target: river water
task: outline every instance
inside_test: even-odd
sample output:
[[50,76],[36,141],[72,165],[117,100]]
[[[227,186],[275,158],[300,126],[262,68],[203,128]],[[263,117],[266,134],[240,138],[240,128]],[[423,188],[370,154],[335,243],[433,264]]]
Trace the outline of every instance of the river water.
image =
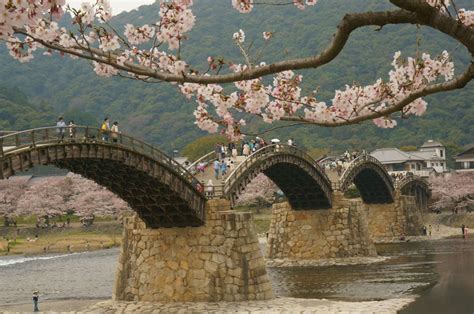
[[[384,262],[367,265],[318,267],[268,268],[276,296],[308,298],[321,298],[351,301],[376,300],[401,297],[420,296],[402,313],[474,313],[474,240],[447,239],[429,242],[377,245],[378,254],[392,257]],[[40,290],[43,299],[68,299],[75,298],[86,299],[111,298],[115,270],[119,249],[111,249],[101,251],[61,255],[30,257],[0,257],[0,309],[2,304],[29,303],[31,296],[31,292],[36,289]]]

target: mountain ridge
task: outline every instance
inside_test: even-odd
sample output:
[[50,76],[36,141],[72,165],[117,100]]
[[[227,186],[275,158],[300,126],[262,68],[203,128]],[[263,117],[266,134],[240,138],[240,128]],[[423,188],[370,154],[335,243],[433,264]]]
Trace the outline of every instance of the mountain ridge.
[[[176,87],[165,83],[154,85],[117,78],[109,79],[97,77],[85,61],[57,60],[60,56],[48,57],[39,55],[29,64],[15,63],[2,46],[0,56],[0,79],[0,86],[19,87],[36,109],[42,103],[49,114],[38,119],[22,118],[17,121],[31,120],[33,125],[40,122],[54,124],[56,115],[65,115],[65,119],[75,119],[79,114],[83,115],[80,120],[96,124],[106,116],[119,121],[122,130],[156,144],[166,151],[180,149],[190,142],[207,134],[199,130],[193,123],[194,102],[187,100],[176,91]],[[238,49],[232,42],[232,33],[241,28],[246,31],[247,42],[254,41],[255,52],[263,45],[261,31],[275,31],[275,36],[269,44],[264,58],[267,62],[310,55],[322,50],[329,42],[337,24],[345,11],[351,12],[384,10],[393,6],[373,0],[358,1],[320,0],[316,6],[301,12],[292,6],[263,8],[258,6],[250,15],[240,14],[231,8],[230,2],[195,1],[194,10],[198,21],[184,46],[184,58],[194,64],[204,64],[209,52],[215,51],[214,57],[224,56],[236,62],[242,62]],[[264,134],[269,137],[294,137],[300,145],[307,147],[319,147],[342,151],[347,147],[364,147],[370,149],[383,146],[418,145],[428,138],[433,138],[456,145],[464,145],[474,139],[474,109],[471,104],[474,100],[472,83],[463,90],[446,93],[425,98],[429,104],[427,113],[423,116],[400,121],[398,127],[393,130],[379,129],[369,122],[335,129],[312,126],[289,127]],[[400,27],[388,26],[377,32],[370,28],[355,31],[340,55],[331,63],[313,71],[303,71],[306,92],[320,86],[320,98],[329,101],[335,90],[355,81],[365,85],[380,77],[387,77],[394,51],[402,50],[402,56],[408,56],[426,50],[433,54],[439,53],[444,49],[452,51],[457,73],[470,62],[468,54],[447,36],[423,27],[417,30],[416,26],[404,25]],[[132,21],[138,25],[150,22],[158,16],[157,4],[153,4],[114,16],[113,24],[117,25]],[[273,126],[250,119],[248,131],[252,133],[260,133]],[[0,127],[23,128],[27,122],[16,123],[0,123]],[[9,111],[21,111],[17,105],[0,101],[1,108],[16,108]],[[421,38],[421,46],[417,49],[417,37]]]

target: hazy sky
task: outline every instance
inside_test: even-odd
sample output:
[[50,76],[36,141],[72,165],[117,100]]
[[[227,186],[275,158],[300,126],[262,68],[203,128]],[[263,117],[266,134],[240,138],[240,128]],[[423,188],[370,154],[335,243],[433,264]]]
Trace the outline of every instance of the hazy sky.
[[[110,0],[111,5],[113,9],[113,13],[114,15],[119,13],[123,11],[129,11],[133,9],[137,8],[141,5],[148,4],[155,2],[154,0]],[[78,7],[84,2],[88,2],[92,3],[95,1],[91,0],[67,0],[67,3],[71,5],[73,7]]]

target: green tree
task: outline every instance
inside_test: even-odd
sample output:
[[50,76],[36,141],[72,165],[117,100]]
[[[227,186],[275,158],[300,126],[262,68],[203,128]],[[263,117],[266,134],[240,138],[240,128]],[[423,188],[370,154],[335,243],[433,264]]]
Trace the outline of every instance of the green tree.
[[210,136],[205,136],[197,139],[185,146],[182,151],[182,155],[186,157],[190,160],[195,160],[214,150],[215,145],[218,143],[226,143],[227,141],[226,137],[215,135],[208,135]]

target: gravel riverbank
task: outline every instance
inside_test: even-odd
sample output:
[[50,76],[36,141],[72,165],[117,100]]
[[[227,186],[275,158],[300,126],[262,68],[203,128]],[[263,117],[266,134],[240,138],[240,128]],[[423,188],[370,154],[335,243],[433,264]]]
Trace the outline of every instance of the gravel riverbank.
[[236,312],[243,313],[337,313],[347,312],[358,313],[395,313],[414,300],[411,298],[402,298],[379,301],[351,302],[334,301],[323,299],[276,298],[268,301],[219,302],[177,303],[170,304],[139,302],[119,302],[109,301],[101,302],[91,307],[84,311],[86,313],[115,313],[119,312],[138,313],[179,313],[234,313]]

